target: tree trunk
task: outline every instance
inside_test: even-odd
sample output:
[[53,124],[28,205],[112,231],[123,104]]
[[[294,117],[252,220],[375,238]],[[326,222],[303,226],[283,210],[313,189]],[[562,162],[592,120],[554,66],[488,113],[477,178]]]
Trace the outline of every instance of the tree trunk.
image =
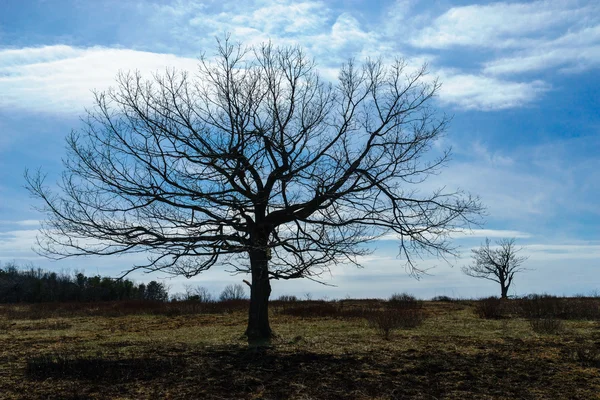
[[501,284],[501,297],[502,299],[506,299],[508,296],[507,297],[508,290],[508,286],[503,284]]
[[251,292],[248,325],[246,332],[248,340],[249,347],[253,348],[269,346],[272,333],[269,322],[268,309],[268,302],[271,291],[270,281],[268,274],[268,259],[266,250],[263,248],[254,250],[250,252],[250,259],[252,279],[251,286]]

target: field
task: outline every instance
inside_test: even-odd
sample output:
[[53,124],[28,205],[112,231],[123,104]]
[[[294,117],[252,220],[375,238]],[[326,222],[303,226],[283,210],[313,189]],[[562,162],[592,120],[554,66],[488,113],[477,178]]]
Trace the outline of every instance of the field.
[[[430,301],[395,305],[374,300],[326,302],[274,302],[271,307],[271,323],[276,335],[271,349],[248,351],[243,333],[246,320],[245,302],[215,305],[185,303],[163,305],[142,303],[15,305],[0,305],[0,399],[104,399],[509,399],[600,399],[600,299],[554,299],[551,307],[552,318],[543,315],[547,310],[537,304],[520,304],[516,299],[501,303],[502,313],[493,316],[498,301]],[[418,323],[390,330],[388,338],[380,328],[386,324],[372,317],[397,314],[418,317]],[[560,306],[572,301],[579,302],[572,308]],[[584,316],[564,313],[584,310]]]

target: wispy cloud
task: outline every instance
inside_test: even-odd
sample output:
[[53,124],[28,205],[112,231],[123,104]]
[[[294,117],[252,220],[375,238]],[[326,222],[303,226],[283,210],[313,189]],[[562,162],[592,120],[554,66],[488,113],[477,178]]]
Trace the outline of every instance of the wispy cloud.
[[[74,47],[63,45],[0,50],[0,89],[4,94],[0,99],[0,107],[24,107],[53,112],[81,112],[81,105],[88,105],[91,99],[90,89],[104,89],[111,85],[118,70],[141,69],[150,73],[170,66],[194,71],[196,67],[196,57],[204,50],[209,57],[215,44],[214,39],[230,31],[234,40],[250,45],[272,40],[279,45],[301,44],[318,62],[326,77],[333,79],[341,63],[352,57],[359,59],[382,56],[387,59],[409,55],[413,65],[429,60],[431,76],[439,76],[444,85],[439,95],[440,101],[457,109],[480,110],[504,110],[533,103],[550,89],[551,85],[539,79],[507,79],[508,74],[556,67],[567,69],[587,68],[598,64],[600,57],[598,42],[600,19],[591,16],[600,6],[569,1],[538,1],[530,3],[497,3],[450,8],[434,19],[427,13],[415,13],[413,1],[398,2],[388,12],[381,15],[382,20],[365,27],[357,17],[356,10],[340,10],[323,1],[264,0],[259,2],[238,2],[226,0],[220,3],[208,3],[200,1],[181,1],[140,5],[138,11],[153,28],[146,30],[146,41],[141,41],[133,49],[98,47]],[[501,49],[494,58],[483,62],[481,69],[465,71],[462,67],[445,65],[430,53],[429,49],[450,49],[456,46]],[[423,51],[408,51],[408,43]],[[389,26],[402,26],[402,32]],[[399,23],[389,24],[389,18]]]
[[543,70],[559,67],[565,71],[578,71],[598,66],[600,62],[600,3],[569,0],[544,0],[529,2],[498,2],[489,4],[452,7],[416,32],[410,42],[414,46],[421,48],[446,50],[458,47],[475,48],[486,53],[493,49],[492,60],[484,62],[483,73],[494,75],[519,73]]
[[540,80],[536,80],[532,82],[516,82],[483,75],[466,74],[454,69],[440,69],[438,73],[442,83],[442,88],[439,98],[442,103],[463,109],[491,111],[519,107],[531,103],[549,89],[549,85]]
[[80,48],[58,45],[39,48],[27,48],[16,50],[0,50],[0,90],[3,94],[0,98],[0,108],[19,108],[31,111],[81,113],[85,105],[90,105],[93,98],[91,90],[104,90],[114,84],[117,73],[121,70],[139,70],[147,75],[156,72],[162,72],[168,67],[176,67],[181,70],[195,71],[198,60],[173,55],[100,47]]
[[[91,90],[104,90],[114,84],[116,75],[121,70],[139,70],[147,75],[174,67],[180,70],[195,71],[197,67],[197,59],[174,56],[176,55],[99,47],[85,48],[74,48],[62,45],[39,48],[26,48],[18,50],[0,50],[0,91],[4,94],[0,99],[0,107],[25,109],[45,112],[72,113],[81,113],[84,106],[90,106],[92,99]],[[466,109],[494,110],[515,107],[531,102],[541,93],[547,90],[547,86],[541,82],[519,83],[488,77],[464,74],[454,70],[434,70],[431,75],[439,75],[444,83],[439,98],[442,103]],[[338,25],[334,24],[333,33],[329,38],[331,48],[357,45],[353,38],[359,37],[365,40],[370,40],[351,28],[356,21],[352,22],[348,19]],[[339,58],[337,67],[323,68],[327,76],[334,80],[338,68],[345,59]]]
[[559,68],[563,72],[577,72],[599,66],[600,62],[600,23],[595,26],[568,33],[556,39],[543,42],[517,52],[509,56],[490,61],[485,63],[483,71],[490,74],[503,75]]
[[[428,184],[441,186],[458,187],[480,196],[488,211],[487,223],[495,227],[500,226],[513,228],[498,235],[483,229],[474,231],[490,237],[543,238],[547,240],[559,240],[571,236],[590,237],[590,231],[582,231],[588,220],[596,218],[599,212],[594,205],[594,193],[599,189],[597,163],[592,163],[583,155],[585,148],[594,149],[598,147],[597,139],[584,137],[560,140],[541,144],[510,143],[510,145],[485,143],[475,139],[471,142],[464,142],[455,146],[455,153],[457,157],[439,177],[434,177]],[[562,216],[558,225],[556,219]]]
[[15,230],[4,232],[0,232],[0,260],[4,259],[6,261],[14,259],[35,259],[36,256],[32,249],[33,244],[34,246],[37,230],[23,229],[21,230]]
[[[490,229],[461,229],[455,231],[451,236],[456,239],[486,238],[484,237],[493,238],[529,238],[533,236],[529,233],[516,230]],[[398,235],[394,234],[386,234],[376,239],[376,241],[398,241]]]
[[594,243],[580,243],[576,244],[531,244],[526,246],[523,253],[539,261],[546,260],[573,260],[588,259],[597,261],[597,266],[600,267],[600,244]]
[[2,231],[4,227],[8,226],[17,225],[15,226],[33,227],[37,227],[40,225],[40,221],[36,220],[18,220],[14,221],[8,220],[0,220],[0,231]]
[[539,43],[545,40],[548,36],[567,29],[574,25],[585,26],[595,14],[597,18],[600,7],[592,2],[586,5],[574,0],[544,0],[529,2],[497,2],[483,5],[477,4],[466,6],[452,7],[434,20],[431,25],[423,29],[411,40],[412,44],[418,47],[439,48],[447,48],[457,46],[466,46],[490,48],[518,48]]
[[464,238],[528,238],[533,237],[530,233],[514,230],[490,229],[473,229],[471,230],[464,230],[459,234],[454,235],[457,239]]

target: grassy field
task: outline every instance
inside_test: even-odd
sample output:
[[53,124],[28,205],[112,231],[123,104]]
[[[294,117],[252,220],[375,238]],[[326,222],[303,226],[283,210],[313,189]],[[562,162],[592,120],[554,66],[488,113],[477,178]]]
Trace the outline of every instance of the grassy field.
[[[124,399],[502,399],[600,399],[600,322],[596,319],[537,319],[537,325],[510,310],[494,319],[481,318],[483,304],[474,301],[422,302],[417,307],[422,322],[415,327],[392,330],[387,339],[371,316],[381,312],[400,313],[405,312],[378,301],[346,301],[334,303],[312,302],[274,303],[271,308],[272,327],[277,334],[272,348],[258,352],[248,351],[243,333],[246,320],[245,304],[235,304],[221,309],[185,308],[137,305],[26,306],[22,305],[0,306],[0,399],[76,399],[99,398]],[[600,299],[592,299],[592,307],[598,312]]]

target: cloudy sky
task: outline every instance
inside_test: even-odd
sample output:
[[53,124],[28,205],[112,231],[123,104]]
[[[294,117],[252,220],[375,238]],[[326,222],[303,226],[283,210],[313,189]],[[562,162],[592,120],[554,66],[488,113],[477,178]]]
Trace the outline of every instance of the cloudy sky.
[[[71,259],[54,262],[39,257],[31,250],[41,215],[31,208],[35,203],[24,188],[24,170],[42,168],[51,182],[59,178],[66,134],[81,127],[79,119],[92,101],[91,89],[108,89],[119,70],[138,70],[147,74],[171,67],[194,71],[200,53],[213,54],[216,38],[230,32],[234,40],[250,45],[270,40],[279,45],[301,44],[316,61],[323,76],[333,80],[340,65],[349,58],[382,57],[385,61],[400,57],[415,65],[427,62],[431,76],[438,76],[443,85],[434,105],[454,118],[442,145],[453,147],[453,161],[431,184],[463,189],[480,196],[488,210],[485,226],[454,239],[464,256],[449,265],[440,260],[421,260],[421,268],[435,267],[419,281],[408,276],[397,256],[397,247],[393,240],[375,242],[376,251],[364,261],[364,268],[336,268],[322,279],[335,286],[324,286],[305,281],[275,282],[273,295],[311,293],[312,297],[388,297],[391,293],[407,291],[424,298],[436,295],[469,297],[497,294],[497,284],[463,276],[459,267],[469,263],[469,250],[487,238],[515,237],[528,257],[528,271],[518,278],[510,294],[545,292],[560,294],[591,293],[600,287],[600,2],[571,0],[476,2],[461,0],[417,1],[375,1],[371,0],[317,1],[264,0],[260,1],[44,0],[0,0],[0,264],[15,261],[54,270],[85,270],[86,274],[115,275],[140,260],[134,256],[99,259]],[[201,285],[218,294],[225,284],[242,280],[216,268],[189,281],[179,278],[166,281],[176,292],[186,284]],[[157,275],[133,275],[138,282],[162,277]]]

